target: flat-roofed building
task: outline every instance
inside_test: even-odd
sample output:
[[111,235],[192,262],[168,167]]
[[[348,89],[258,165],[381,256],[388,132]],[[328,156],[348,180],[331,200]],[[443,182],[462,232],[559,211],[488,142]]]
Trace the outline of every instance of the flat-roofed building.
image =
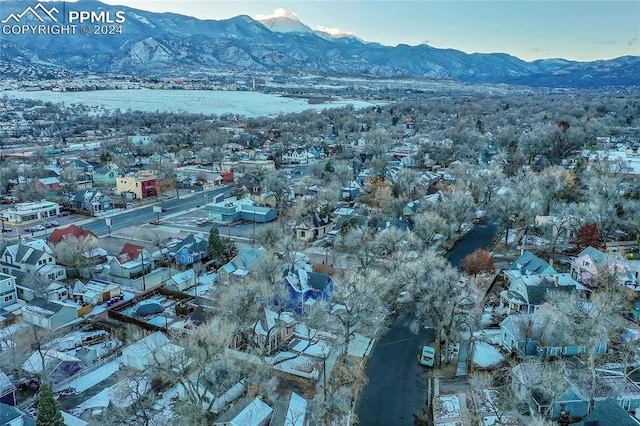
[[4,212],[4,216],[8,219],[9,222],[15,223],[19,223],[42,219],[57,216],[60,212],[60,208],[59,204],[45,200],[38,202],[33,202],[19,203],[8,209]]

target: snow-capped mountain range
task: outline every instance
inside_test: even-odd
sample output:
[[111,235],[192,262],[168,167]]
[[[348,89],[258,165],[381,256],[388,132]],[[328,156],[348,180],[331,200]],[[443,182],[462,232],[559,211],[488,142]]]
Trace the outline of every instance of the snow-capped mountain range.
[[[92,0],[77,3],[47,2],[48,10],[91,10],[97,13],[123,11],[126,21],[121,24],[122,34],[98,35],[92,34],[2,35],[0,42],[0,61],[91,71],[153,76],[174,75],[232,69],[256,72],[291,71],[328,74],[385,77],[413,76],[440,79],[451,79],[474,83],[498,83],[556,87],[592,87],[638,85],[640,73],[640,56],[632,56],[586,63],[558,59],[527,62],[505,53],[483,54],[469,54],[451,49],[438,49],[425,44],[417,46],[399,45],[394,47],[365,42],[348,34],[333,34],[333,30],[313,30],[290,14],[258,20],[243,15],[224,20],[202,20],[173,13],[154,13],[121,6],[111,6]],[[20,12],[24,7],[25,1],[4,0],[0,10]],[[21,24],[30,18],[25,15]]]

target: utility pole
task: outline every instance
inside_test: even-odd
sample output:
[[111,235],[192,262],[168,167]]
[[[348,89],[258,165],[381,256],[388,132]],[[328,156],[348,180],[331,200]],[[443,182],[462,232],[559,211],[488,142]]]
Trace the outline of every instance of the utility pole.
[[256,247],[255,246],[255,236],[256,218],[256,207],[254,204],[253,209],[253,221],[252,240],[252,248]]
[[144,256],[143,252],[144,248],[139,249],[139,250],[141,258],[142,274],[143,291],[144,290],[146,290],[145,270],[144,260]]

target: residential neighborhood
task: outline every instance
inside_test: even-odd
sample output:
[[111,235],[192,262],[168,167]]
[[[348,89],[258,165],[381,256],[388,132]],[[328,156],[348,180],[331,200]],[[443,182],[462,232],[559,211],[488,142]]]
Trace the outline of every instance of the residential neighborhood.
[[449,88],[437,100],[427,93],[372,81],[369,106],[307,110],[270,117],[123,111],[101,115],[87,108],[0,98],[0,187],[2,230],[0,244],[0,422],[35,422],[40,395],[50,392],[67,424],[366,425],[591,425],[610,414],[621,424],[639,424],[640,401],[640,264],[638,95],[633,89],[619,95],[484,87]]

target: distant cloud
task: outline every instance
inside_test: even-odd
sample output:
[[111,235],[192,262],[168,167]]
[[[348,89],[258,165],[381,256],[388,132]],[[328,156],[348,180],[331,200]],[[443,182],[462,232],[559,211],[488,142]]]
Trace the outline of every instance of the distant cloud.
[[638,38],[632,38],[632,39],[628,41],[628,45],[631,46],[638,44]]
[[274,18],[287,18],[296,20],[300,20],[296,13],[290,12],[282,8],[279,8],[275,10],[273,14],[269,15],[256,15],[252,18],[259,21],[262,20],[266,20]]
[[614,40],[607,40],[603,41],[596,41],[595,44],[610,45],[617,45],[618,43],[618,41]]
[[331,28],[320,26],[316,26],[312,29],[319,31],[327,33],[334,37],[355,36],[355,34],[356,33],[345,30],[338,28]]
[[550,49],[546,48],[533,48],[531,49],[533,52],[540,53],[545,53],[550,51]]

